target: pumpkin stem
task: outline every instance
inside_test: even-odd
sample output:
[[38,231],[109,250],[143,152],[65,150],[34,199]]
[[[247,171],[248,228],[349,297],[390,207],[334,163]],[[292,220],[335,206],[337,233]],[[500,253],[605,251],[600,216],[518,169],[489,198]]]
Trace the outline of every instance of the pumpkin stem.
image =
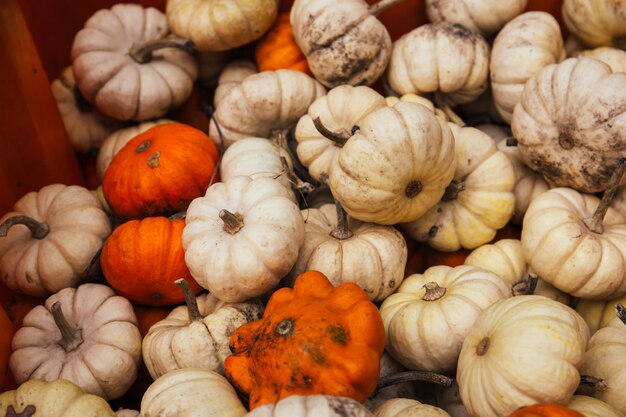
[[26,406],[23,411],[19,413],[15,411],[13,405],[9,405],[7,408],[6,413],[6,417],[31,417],[35,414],[36,410],[35,406],[31,404],[31,405]]
[[445,190],[444,194],[441,199],[442,201],[446,202],[451,201],[457,199],[459,193],[463,191],[465,187],[464,181],[457,181],[453,180],[448,186]]
[[334,142],[334,144],[340,147],[343,147],[347,141],[356,131],[353,127],[353,132],[349,132],[344,129],[339,130],[338,132],[334,132],[325,127],[318,116],[313,121],[314,126],[318,131],[321,134],[326,138]]
[[67,321],[62,311],[61,303],[58,301],[52,305],[50,310],[56,324],[62,335],[62,339],[59,343],[64,349],[66,352],[70,352],[74,350],[83,343],[82,332],[81,328],[73,328]]
[[513,137],[509,137],[505,138],[506,142],[505,143],[507,147],[516,147],[518,146],[518,142],[517,138]]
[[244,225],[243,216],[238,213],[233,213],[225,209],[221,209],[219,213],[219,217],[223,220],[224,224],[223,230],[232,235],[236,234]]
[[385,376],[380,378],[375,390],[378,391],[389,386],[406,382],[423,381],[435,383],[443,386],[450,387],[455,379],[437,373],[426,371],[406,371]]
[[15,225],[20,224],[26,226],[30,231],[33,238],[38,239],[42,239],[46,237],[49,232],[49,224],[40,222],[30,217],[22,215],[18,215],[9,218],[4,222],[0,226],[0,237],[6,237],[10,228]]
[[280,156],[281,164],[283,168],[284,172],[292,186],[294,190],[304,195],[308,194],[315,190],[315,187],[311,184],[307,182],[302,181],[292,170],[289,166],[287,160],[284,156]]
[[598,206],[591,219],[585,219],[586,226],[593,232],[601,234],[603,233],[603,221],[606,213],[619,187],[626,165],[626,158],[620,158],[618,165],[613,174]]
[[[349,228],[348,223],[347,214],[343,208],[340,203],[333,194],[333,198],[336,209],[337,215],[337,226],[329,234],[334,238],[340,240],[344,240],[349,238],[353,236],[353,232]],[[327,185],[332,195],[332,191],[330,187],[329,178],[326,173],[320,173],[320,181]]]
[[584,385],[590,387],[596,391],[596,392],[600,392],[605,391],[608,387],[607,383],[603,379],[587,375],[580,375],[580,385]]
[[617,303],[615,307],[616,313],[619,319],[626,325],[626,309],[621,303]]
[[435,282],[429,282],[422,286],[426,289],[426,291],[421,300],[428,301],[435,301],[443,297],[447,291],[445,287],[441,287]]
[[189,317],[191,322],[202,320],[202,316],[199,309],[195,295],[190,285],[186,280],[181,278],[175,281],[175,283],[184,294],[185,301],[188,311]]
[[529,274],[526,279],[522,279],[516,282],[512,286],[512,296],[525,295],[532,295],[536,288],[538,281],[538,277],[533,274]]
[[368,7],[368,10],[371,15],[376,16],[388,9],[403,1],[404,0],[381,0],[379,2]]
[[160,49],[169,48],[175,48],[184,50],[190,53],[193,49],[193,42],[190,40],[180,38],[170,37],[171,38],[157,39],[148,41],[144,43],[132,46],[129,52],[129,56],[139,64],[144,64],[150,61],[153,57],[153,52]]
[[446,99],[444,94],[440,92],[436,92],[434,95],[434,100],[437,108],[441,109],[444,113],[450,120],[452,122],[457,125],[463,127],[467,125],[452,109],[448,103]]

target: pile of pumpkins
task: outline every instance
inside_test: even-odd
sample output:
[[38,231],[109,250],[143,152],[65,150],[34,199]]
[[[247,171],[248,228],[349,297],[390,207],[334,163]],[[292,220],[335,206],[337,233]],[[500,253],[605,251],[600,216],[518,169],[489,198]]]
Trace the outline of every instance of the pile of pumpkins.
[[[59,416],[182,417],[200,416],[459,417],[553,416],[622,417],[626,416],[626,78],[626,1],[563,0],[561,12],[569,38],[551,13],[527,10],[527,0],[425,0],[428,22],[393,40],[377,16],[403,0],[292,0],[168,0],[164,11],[136,4],[120,4],[95,12],[76,35],[71,52],[72,64],[50,85],[75,151],[96,154],[97,189],[55,183],[24,196],[0,220],[0,330],[1,417]],[[205,116],[196,127],[171,118],[181,106],[197,105],[196,89],[211,91],[202,106]]]

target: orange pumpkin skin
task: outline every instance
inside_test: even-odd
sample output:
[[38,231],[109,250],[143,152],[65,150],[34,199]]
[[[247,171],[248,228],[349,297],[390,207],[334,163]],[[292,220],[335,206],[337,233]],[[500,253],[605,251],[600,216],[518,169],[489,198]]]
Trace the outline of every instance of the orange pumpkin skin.
[[567,408],[558,404],[550,403],[541,404],[526,406],[519,409],[508,417],[585,417],[584,415],[576,411]]
[[182,219],[170,220],[164,217],[149,217],[142,220],[134,220],[128,221],[117,227],[103,245],[100,260],[103,273],[110,286],[119,294],[136,303],[157,306],[181,304],[185,298],[175,283],[176,279],[183,278],[189,282],[195,294],[203,290],[192,277],[185,263],[182,241],[182,233],[186,222]]
[[317,271],[307,271],[297,278],[293,289],[283,288],[275,292],[268,302],[262,319],[242,326],[236,330],[230,341],[230,349],[234,353],[227,358],[224,365],[226,376],[237,389],[248,396],[250,409],[265,404],[274,403],[286,396],[322,394],[349,397],[362,402],[374,391],[377,383],[381,358],[384,347],[384,326],[378,310],[360,287],[353,283],[346,283],[334,288],[325,275]]
[[11,352],[11,346],[14,330],[13,324],[4,310],[0,305],[0,376],[2,381],[6,378],[8,361]]
[[274,25],[262,39],[257,44],[255,50],[255,59],[260,71],[271,71],[281,69],[289,69],[303,72],[311,75],[306,58],[294,40],[289,13],[282,13],[278,17]]
[[188,125],[173,123],[156,126],[130,140],[113,158],[103,178],[103,193],[112,210],[118,215],[127,219],[136,219],[158,215],[167,215],[185,209],[193,199],[204,195],[218,159],[218,151],[212,140],[203,132]]
[[140,333],[142,337],[145,337],[151,327],[156,323],[166,318],[169,313],[171,312],[171,308],[163,307],[157,307],[138,305],[133,305],[134,310],[137,317],[137,322]]

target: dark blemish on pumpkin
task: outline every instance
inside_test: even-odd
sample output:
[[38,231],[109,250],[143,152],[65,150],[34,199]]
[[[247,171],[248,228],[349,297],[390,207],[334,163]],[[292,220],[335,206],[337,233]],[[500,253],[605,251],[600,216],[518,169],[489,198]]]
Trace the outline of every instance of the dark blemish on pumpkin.
[[423,187],[420,181],[418,181],[414,180],[408,183],[405,189],[405,194],[407,198],[413,198],[419,194],[422,191]]
[[12,404],[7,407],[6,417],[30,417],[34,415],[36,411],[36,407],[33,405],[29,405],[25,407],[23,411],[19,413],[16,412]]
[[308,388],[312,388],[313,384],[313,378],[309,376],[305,375],[303,377],[303,381],[306,387]]
[[304,345],[303,347],[302,345],[302,350],[308,354],[314,362],[320,365],[326,365],[327,361],[325,356],[323,352],[317,347],[309,345]]
[[346,345],[347,343],[346,338],[347,340],[347,335],[345,329],[340,325],[329,325],[327,328],[327,332],[328,332],[332,341],[341,345]]
[[564,149],[566,150],[570,150],[574,148],[575,144],[573,139],[570,134],[566,132],[562,132],[559,136],[558,141],[559,145]]
[[151,143],[151,141],[144,141],[140,145],[139,144],[135,150],[136,153],[141,153],[143,152],[150,147]]
[[158,301],[161,300],[163,298],[161,294],[157,293],[152,293],[151,295],[151,299],[156,300],[154,301]]
[[428,231],[428,237],[430,238],[434,238],[438,231],[438,227],[437,225],[433,225]]
[[394,288],[396,284],[395,280],[391,280],[388,284],[388,285],[390,288]]
[[360,129],[360,126],[356,125],[354,125],[351,129],[351,134],[353,135],[357,133]]
[[157,151],[157,152],[153,154],[149,157],[147,162],[149,167],[154,169],[155,168],[159,167],[160,163],[159,164],[160,151]]
[[290,318],[288,318],[283,320],[277,324],[274,330],[274,332],[277,336],[284,337],[291,335],[293,333],[295,325],[294,320]]

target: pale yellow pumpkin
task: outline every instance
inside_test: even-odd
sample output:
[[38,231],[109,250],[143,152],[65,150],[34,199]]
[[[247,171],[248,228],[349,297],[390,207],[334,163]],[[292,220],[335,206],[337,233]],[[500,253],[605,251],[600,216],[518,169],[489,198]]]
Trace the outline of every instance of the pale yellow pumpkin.
[[626,2],[621,0],[605,1],[583,0],[563,0],[562,11],[564,21],[569,31],[585,44],[590,47],[603,46],[613,46],[623,49],[626,45]]
[[427,404],[423,404],[416,400],[405,398],[395,398],[387,401],[376,408],[373,412],[374,417],[450,417],[449,414],[440,408]]
[[615,308],[618,303],[626,306],[626,295],[609,300],[600,300],[582,299],[577,301],[576,310],[586,322],[589,327],[592,335],[600,329],[607,326],[615,316]]
[[574,395],[567,405],[567,408],[574,410],[582,414],[586,417],[626,417],[625,413],[621,412],[612,406],[605,402],[595,398],[583,395]]
[[626,51],[620,49],[609,47],[599,47],[594,49],[581,51],[574,56],[589,56],[601,60],[611,67],[613,72],[626,72]]

